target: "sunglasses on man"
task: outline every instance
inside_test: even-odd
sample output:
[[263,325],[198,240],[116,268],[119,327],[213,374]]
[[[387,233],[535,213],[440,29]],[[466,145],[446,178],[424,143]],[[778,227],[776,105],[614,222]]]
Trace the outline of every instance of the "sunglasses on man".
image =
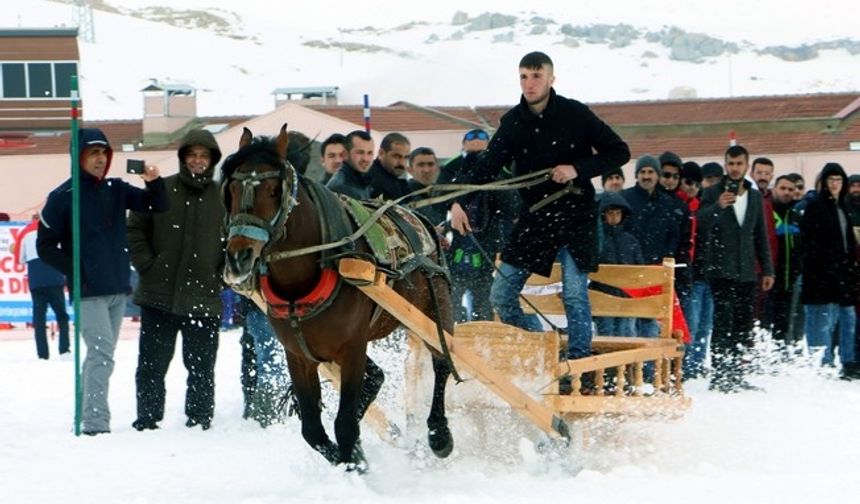
[[488,133],[482,130],[474,130],[466,133],[464,137],[464,141],[470,141],[478,139],[479,140],[489,140],[489,136]]
[[674,173],[664,172],[660,175],[664,178],[671,179],[677,179],[681,178],[679,173]]

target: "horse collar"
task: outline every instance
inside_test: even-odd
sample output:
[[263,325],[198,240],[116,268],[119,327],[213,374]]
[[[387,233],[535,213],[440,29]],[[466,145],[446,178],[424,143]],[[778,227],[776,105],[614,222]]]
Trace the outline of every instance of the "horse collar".
[[260,274],[260,288],[263,296],[269,308],[269,313],[273,318],[283,319],[296,318],[300,321],[314,317],[328,307],[333,300],[340,284],[340,277],[334,269],[328,268],[323,270],[317,285],[307,294],[299,299],[293,301],[284,299],[273,291],[269,278],[269,273]]

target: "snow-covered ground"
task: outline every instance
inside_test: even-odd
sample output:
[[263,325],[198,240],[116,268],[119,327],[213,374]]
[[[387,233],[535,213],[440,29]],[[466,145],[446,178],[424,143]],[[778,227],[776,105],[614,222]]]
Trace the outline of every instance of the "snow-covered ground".
[[[591,502],[614,503],[850,503],[860,494],[860,428],[860,383],[841,381],[809,365],[777,366],[751,380],[767,392],[724,395],[707,391],[705,381],[692,381],[687,388],[693,406],[681,420],[606,422],[573,425],[574,445],[542,455],[530,439],[534,433],[505,410],[477,420],[458,410],[450,414],[457,448],[448,460],[438,461],[407,439],[397,447],[384,443],[367,427],[362,435],[371,470],[365,477],[347,473],[326,463],[302,441],[296,418],[265,430],[241,417],[238,331],[223,332],[218,356],[216,418],[210,431],[185,428],[183,411],[184,375],[180,357],[175,358],[168,376],[167,413],[160,430],[140,433],[130,427],[135,412],[134,381],[137,338],[122,339],[118,346],[110,400],[113,414],[112,435],[76,438],[71,432],[73,403],[73,361],[37,361],[32,340],[0,341],[0,503],[98,503],[250,503],[257,504],[291,502],[409,503]],[[372,350],[389,374],[381,404],[394,421],[402,421],[403,353],[397,345]],[[456,397],[458,387],[450,386],[449,395]]]

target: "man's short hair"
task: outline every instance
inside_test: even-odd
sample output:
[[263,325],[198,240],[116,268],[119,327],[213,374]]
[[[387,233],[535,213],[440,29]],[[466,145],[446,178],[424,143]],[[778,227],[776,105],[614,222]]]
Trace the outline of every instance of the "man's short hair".
[[790,182],[792,184],[796,184],[796,180],[793,179],[792,174],[785,174],[777,177],[774,183],[774,186],[778,185],[781,180],[786,180]]
[[365,141],[372,141],[372,138],[370,134],[363,130],[355,130],[347,134],[345,144],[347,151],[351,151],[354,146],[354,139],[358,138]]
[[345,136],[339,133],[334,133],[327,138],[323,141],[320,147],[320,156],[323,157],[328,146],[334,144],[338,144],[343,145],[346,149],[347,140]]
[[794,172],[784,175],[784,176],[796,184],[799,182],[803,183],[804,179],[802,175],[798,173]]
[[755,166],[756,164],[760,164],[767,165],[771,167],[774,167],[774,163],[769,158],[763,157],[758,157],[752,162],[751,166]]
[[436,155],[432,148],[426,147],[418,147],[411,152],[408,157],[410,165],[413,163],[414,158],[420,155],[432,155],[436,159]]
[[311,140],[304,134],[296,130],[292,130],[287,133],[289,141],[286,155],[289,162],[300,174],[304,175],[310,161],[310,156]]
[[402,133],[393,132],[386,135],[381,142],[380,147],[383,151],[387,152],[391,150],[393,144],[401,144],[410,145],[410,141]]
[[747,149],[740,145],[733,145],[728,148],[725,152],[724,158],[727,159],[731,157],[732,158],[743,156],[748,160],[749,156]]
[[547,65],[552,68],[554,66],[550,57],[545,53],[538,51],[527,53],[520,61],[519,68],[534,69],[540,69],[543,65]]

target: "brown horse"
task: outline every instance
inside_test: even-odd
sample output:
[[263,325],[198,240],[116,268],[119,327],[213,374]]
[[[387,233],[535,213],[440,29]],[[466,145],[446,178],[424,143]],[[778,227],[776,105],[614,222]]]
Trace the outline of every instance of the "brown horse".
[[[228,236],[224,280],[245,294],[258,289],[268,295],[269,319],[287,353],[287,362],[299,408],[304,440],[333,464],[347,464],[347,469],[362,471],[366,466],[359,438],[359,422],[385,380],[382,371],[366,355],[368,341],[387,337],[400,323],[385,311],[374,316],[375,304],[357,288],[341,280],[319,251],[281,259],[273,258],[275,254],[321,245],[326,234],[319,209],[309,188],[312,182],[298,175],[286,159],[288,141],[286,123],[276,138],[254,137],[248,128],[243,131],[238,151],[226,159],[222,169],[223,193],[228,212]],[[439,316],[442,328],[452,332],[453,326],[450,286],[445,276],[427,274],[417,269],[395,282],[394,289],[431,318]],[[435,384],[430,414],[427,421],[429,445],[439,458],[449,455],[454,445],[444,410],[445,387],[450,371],[447,361],[434,355]],[[335,422],[336,444],[329,439],[321,422],[319,363],[335,361],[341,368],[340,402]],[[368,246],[360,239],[354,243],[354,253],[367,255]],[[430,260],[441,261],[438,245]]]

